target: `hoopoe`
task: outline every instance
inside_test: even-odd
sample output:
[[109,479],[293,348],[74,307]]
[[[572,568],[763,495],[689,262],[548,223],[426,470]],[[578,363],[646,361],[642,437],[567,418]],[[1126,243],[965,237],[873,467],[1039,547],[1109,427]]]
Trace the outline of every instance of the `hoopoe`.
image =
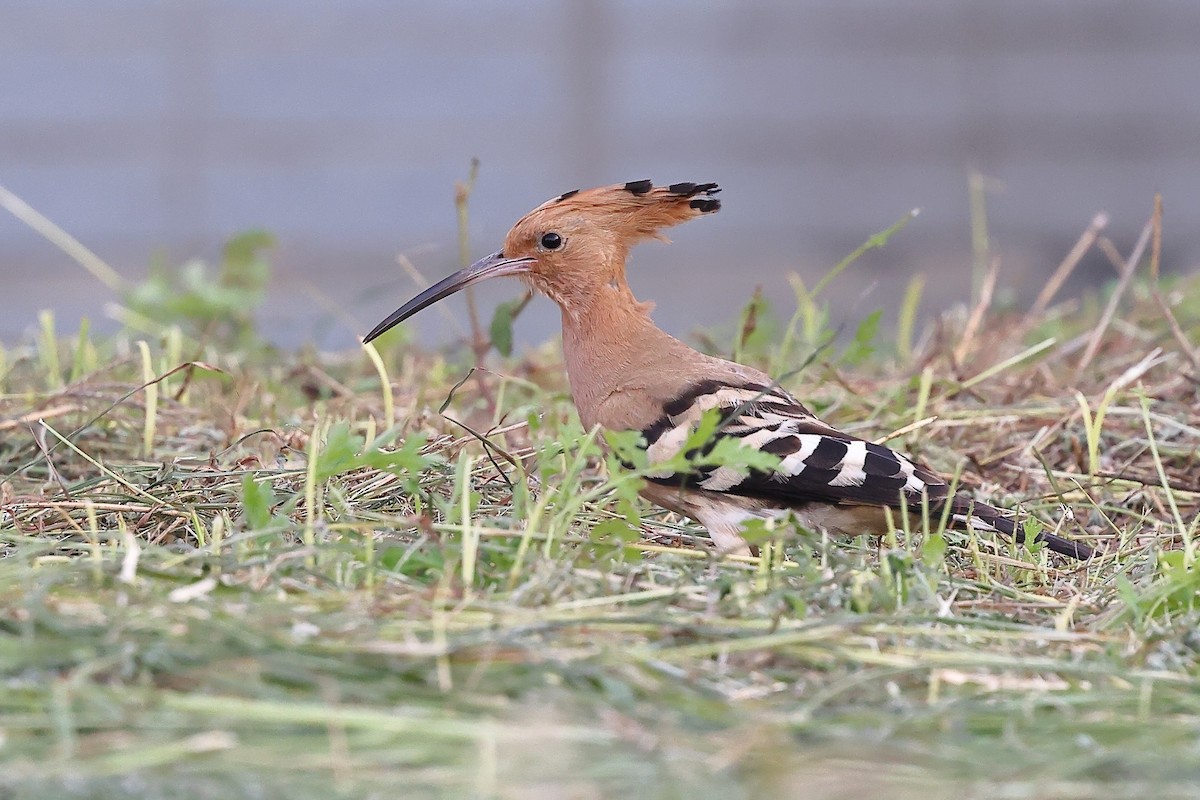
[[[885,509],[920,513],[924,497],[932,520],[939,520],[948,502],[950,525],[1002,534],[1023,542],[1023,530],[994,507],[961,494],[950,497],[950,486],[931,469],[889,448],[837,430],[822,421],[758,369],[698,352],[655,326],[650,315],[654,304],[637,301],[626,281],[625,267],[630,248],[641,240],[664,237],[660,230],[721,209],[715,183],[681,183],[657,187],[644,180],[561,194],[525,215],[509,230],[501,250],[427,288],[386,318],[363,339],[366,343],[426,307],[470,285],[498,276],[518,276],[561,307],[563,355],[572,395],[583,426],[641,433],[650,467],[676,457],[707,410],[718,409],[723,419],[715,434],[776,455],[779,465],[770,471],[741,470],[727,466],[696,466],[683,475],[667,470],[651,471],[641,494],[650,501],[700,522],[721,552],[748,553],[742,525],[753,519],[772,520],[792,512],[803,527],[850,535],[887,533]],[[1053,551],[1083,560],[1093,555],[1088,547],[1046,532],[1037,536]]]

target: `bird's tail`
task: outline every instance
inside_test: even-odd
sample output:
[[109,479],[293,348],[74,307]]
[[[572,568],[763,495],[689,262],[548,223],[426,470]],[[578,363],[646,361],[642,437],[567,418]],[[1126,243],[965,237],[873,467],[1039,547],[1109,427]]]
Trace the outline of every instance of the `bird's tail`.
[[[1003,515],[998,509],[965,496],[958,496],[953,499],[951,508],[950,523],[951,527],[989,531],[1013,538],[1019,543],[1025,542],[1025,534],[1014,518]],[[1050,533],[1039,532],[1034,540],[1042,542],[1052,551],[1080,560],[1088,560],[1095,554],[1092,549],[1084,545]]]

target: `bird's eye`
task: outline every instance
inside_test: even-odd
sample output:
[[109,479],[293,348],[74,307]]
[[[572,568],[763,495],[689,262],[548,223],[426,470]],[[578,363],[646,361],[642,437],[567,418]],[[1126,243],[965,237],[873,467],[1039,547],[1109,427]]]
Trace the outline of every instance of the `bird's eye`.
[[552,251],[560,248],[563,244],[563,238],[557,232],[549,232],[542,235],[540,241],[540,245],[543,249]]

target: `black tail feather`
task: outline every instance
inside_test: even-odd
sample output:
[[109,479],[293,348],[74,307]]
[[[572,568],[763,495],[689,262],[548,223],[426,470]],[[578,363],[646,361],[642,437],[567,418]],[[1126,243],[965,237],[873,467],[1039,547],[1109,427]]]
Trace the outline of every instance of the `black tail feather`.
[[1087,546],[1050,533],[1042,532],[1037,535],[1036,539],[1043,542],[1052,551],[1080,560],[1090,560],[1094,555],[1094,550]]
[[[951,527],[973,527],[978,530],[988,529],[1012,538],[1019,543],[1023,543],[1025,539],[1024,531],[1018,527],[1015,518],[1004,516],[996,509],[988,505],[973,501],[965,497],[957,497],[952,508]],[[1092,548],[1051,533],[1039,532],[1034,540],[1044,543],[1047,548],[1054,552],[1079,560],[1087,560],[1093,558],[1094,552]]]

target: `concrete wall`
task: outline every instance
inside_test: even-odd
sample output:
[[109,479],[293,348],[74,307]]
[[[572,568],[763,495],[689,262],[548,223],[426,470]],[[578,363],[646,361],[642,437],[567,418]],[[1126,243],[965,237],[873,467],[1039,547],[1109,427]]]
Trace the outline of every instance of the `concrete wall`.
[[[977,169],[999,182],[988,198],[992,240],[1004,260],[1004,283],[1032,293],[1096,211],[1108,210],[1118,244],[1128,249],[1158,189],[1166,195],[1168,252],[1176,269],[1195,268],[1200,248],[1200,3],[1018,0],[651,2],[516,0],[440,3],[147,0],[0,2],[0,181],[129,275],[140,274],[154,254],[213,257],[224,237],[245,227],[265,226],[282,240],[267,323],[281,341],[299,342],[315,334],[330,346],[344,345],[413,291],[394,259],[403,250],[431,277],[456,267],[452,189],[474,155],[484,162],[474,201],[472,237],[478,255],[495,248],[508,225],[530,207],[569,188],[634,179],[720,181],[725,188],[723,214],[676,232],[676,246],[639,251],[634,286],[659,301],[659,319],[683,333],[703,317],[730,320],[751,276],[791,307],[783,275],[791,268],[814,278],[865,238],[917,205],[924,213],[892,246],[868,258],[840,287],[840,308],[853,316],[880,306],[916,270],[933,273],[942,298],[961,298],[969,284],[968,172]],[[7,215],[0,217],[0,277],[6,285],[1,338],[19,337],[41,307],[55,307],[67,326],[82,314],[102,318],[105,293],[62,255]],[[542,303],[522,328],[526,339],[539,339],[555,328],[554,311]],[[331,320],[313,294],[358,318],[357,331]],[[430,338],[447,333],[436,313],[418,323]],[[880,287],[854,304],[872,280]],[[485,300],[515,293],[503,286]]]

